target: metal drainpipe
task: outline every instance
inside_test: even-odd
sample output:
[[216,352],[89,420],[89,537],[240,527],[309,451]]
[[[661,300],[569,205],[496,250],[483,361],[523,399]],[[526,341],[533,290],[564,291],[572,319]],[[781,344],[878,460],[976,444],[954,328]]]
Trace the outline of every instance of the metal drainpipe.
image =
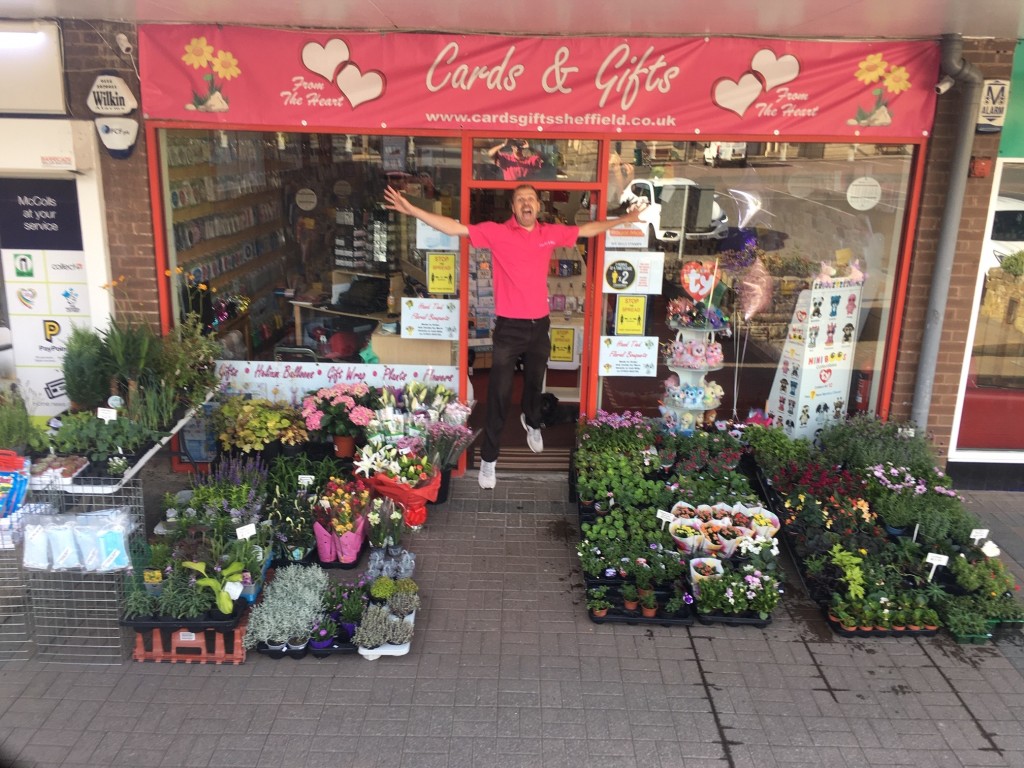
[[919,429],[927,429],[944,318],[954,260],[978,109],[982,91],[983,79],[979,69],[962,58],[963,42],[961,35],[943,35],[941,71],[963,86],[963,92],[956,138],[950,163],[950,181],[939,236],[912,403],[911,420]]

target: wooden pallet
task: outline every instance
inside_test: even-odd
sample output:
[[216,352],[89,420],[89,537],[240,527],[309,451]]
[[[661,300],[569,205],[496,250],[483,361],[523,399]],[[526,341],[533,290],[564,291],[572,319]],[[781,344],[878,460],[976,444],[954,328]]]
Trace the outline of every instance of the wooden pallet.
[[247,616],[234,629],[207,629],[195,631],[186,628],[168,629],[136,629],[136,640],[132,657],[137,661],[208,664],[242,664],[247,654],[241,642],[247,626]]

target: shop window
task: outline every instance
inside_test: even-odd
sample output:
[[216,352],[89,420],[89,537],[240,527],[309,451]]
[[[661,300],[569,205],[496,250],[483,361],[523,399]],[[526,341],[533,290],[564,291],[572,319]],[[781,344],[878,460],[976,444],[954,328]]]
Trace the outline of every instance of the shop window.
[[[794,434],[808,434],[853,410],[872,410],[876,405],[884,339],[892,316],[890,310],[913,154],[892,154],[875,145],[773,143],[747,144],[625,140],[612,143],[608,215],[641,199],[648,207],[640,226],[628,234],[618,229],[606,237],[606,267],[625,262],[640,271],[660,268],[660,284],[650,292],[637,285],[610,287],[610,274],[620,278],[623,270],[604,270],[603,334],[616,344],[618,326],[629,320],[621,309],[624,296],[645,295],[625,306],[646,308],[643,333],[658,346],[655,376],[640,368],[617,375],[615,367],[600,363],[599,407],[615,411],[638,409],[654,417],[687,386],[715,394],[698,402],[691,391],[687,419],[746,417],[751,410],[762,410]],[[706,330],[704,334],[678,333],[690,324]]]
[[352,362],[377,359],[387,363],[451,365],[456,358],[457,338],[424,337],[416,327],[400,322],[404,296],[426,299],[458,299],[458,245],[416,227],[416,220],[387,211],[382,205],[385,185],[398,187],[419,206],[448,215],[458,215],[462,149],[458,138],[206,130],[165,130],[160,132],[168,260],[173,273],[175,315],[194,308],[199,298],[205,323],[224,341],[225,357],[259,359],[292,355],[304,349],[319,359]]
[[962,409],[956,443],[957,450],[1002,450],[1019,451],[1024,449],[1024,437],[1007,416],[1019,410],[1024,401],[1024,370],[1021,365],[1024,354],[1024,319],[1019,311],[1024,293],[1024,162],[1001,161],[998,176],[998,192],[991,211],[991,226],[982,250],[976,294],[976,304]]
[[537,136],[510,136],[490,139],[473,139],[473,179],[488,181],[594,181],[597,176],[597,141],[541,138]]

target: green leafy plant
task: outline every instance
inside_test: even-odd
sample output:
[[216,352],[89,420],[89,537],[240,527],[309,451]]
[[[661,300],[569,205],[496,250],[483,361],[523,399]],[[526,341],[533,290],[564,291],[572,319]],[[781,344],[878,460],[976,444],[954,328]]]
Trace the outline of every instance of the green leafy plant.
[[370,594],[374,599],[387,601],[395,592],[396,588],[395,580],[388,576],[379,576],[370,584]]
[[836,543],[829,552],[832,564],[842,570],[843,574],[841,578],[846,583],[847,594],[851,600],[858,600],[863,598],[865,594],[863,571],[861,565],[863,558],[843,548],[841,544]]
[[143,425],[126,418],[122,418],[106,421],[89,412],[80,412],[66,415],[61,420],[61,425],[52,438],[53,447],[58,453],[87,455],[91,461],[102,462],[115,455],[128,455],[136,452],[161,435]]
[[420,605],[420,599],[418,594],[407,592],[396,591],[387,600],[387,606],[393,615],[402,618],[409,615],[418,609]]
[[588,589],[586,595],[586,607],[592,611],[597,611],[610,609],[613,605],[607,596],[608,590],[608,586],[599,586]]
[[269,444],[280,439],[285,430],[290,430],[294,421],[299,419],[298,412],[293,408],[284,404],[274,403],[264,398],[248,398],[242,395],[227,397],[214,412],[214,422],[221,446],[226,450],[236,449],[246,453],[263,450]]
[[1019,277],[1024,275],[1024,251],[1017,251],[1003,257],[999,265],[1002,270],[1015,277]]
[[144,616],[150,616],[157,612],[158,600],[147,592],[137,576],[129,573],[126,577],[125,590],[125,596],[123,604],[123,614],[125,619],[132,619]]
[[744,430],[743,438],[752,449],[755,460],[767,477],[772,478],[784,467],[792,463],[805,464],[810,460],[811,445],[808,440],[801,438],[796,440],[789,438],[781,428],[758,425],[750,425]]
[[90,410],[106,405],[111,393],[111,377],[113,370],[113,363],[102,336],[95,331],[84,326],[74,325],[68,338],[62,364],[62,368],[66,392],[75,409]]
[[18,451],[31,450],[40,450],[46,446],[48,441],[44,433],[33,424],[24,400],[15,387],[0,387],[0,448]]
[[219,571],[214,570],[212,575],[207,575],[206,563],[190,561],[184,561],[181,566],[197,571],[203,577],[196,580],[196,586],[209,588],[214,595],[217,607],[224,614],[230,614],[233,609],[233,601],[226,589],[227,583],[241,582],[244,568],[242,563],[237,561],[231,562]]

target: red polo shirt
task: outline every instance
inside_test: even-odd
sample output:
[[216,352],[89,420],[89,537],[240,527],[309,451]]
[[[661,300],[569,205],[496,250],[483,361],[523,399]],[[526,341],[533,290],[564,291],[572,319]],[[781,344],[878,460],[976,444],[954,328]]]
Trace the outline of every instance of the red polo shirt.
[[469,225],[469,240],[473,247],[490,249],[493,263],[495,308],[497,316],[518,319],[538,319],[549,315],[547,280],[550,261],[556,248],[574,246],[580,230],[577,226],[538,223],[529,231],[520,226],[513,217],[503,223],[487,222]]

